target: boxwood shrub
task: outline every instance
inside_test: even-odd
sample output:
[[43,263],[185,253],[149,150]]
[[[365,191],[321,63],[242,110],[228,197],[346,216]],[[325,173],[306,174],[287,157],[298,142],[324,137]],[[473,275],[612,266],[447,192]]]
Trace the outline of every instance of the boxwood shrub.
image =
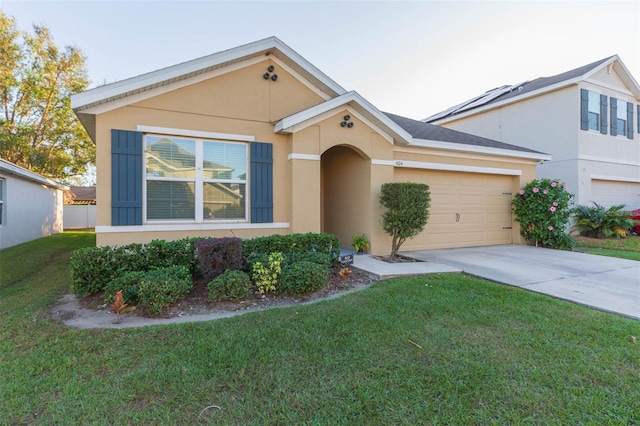
[[328,282],[330,272],[330,268],[326,265],[305,261],[300,261],[284,267],[282,270],[279,281],[277,285],[277,292],[287,294],[297,295],[317,290],[325,286]]
[[241,270],[227,270],[209,282],[207,286],[209,291],[209,299],[218,301],[227,300],[238,300],[246,298],[251,292],[251,281],[249,275]]
[[184,266],[172,266],[167,268],[162,268],[156,269],[146,272],[139,284],[139,296],[140,306],[152,315],[161,315],[164,309],[176,301],[186,296],[193,289],[193,284],[192,277],[188,269]]
[[103,296],[106,303],[114,303],[116,293],[122,289],[124,302],[128,305],[133,306],[138,305],[139,301],[139,284],[144,279],[146,272],[144,271],[129,271],[120,276],[116,277],[104,287],[104,294]]
[[267,254],[277,252],[281,253],[286,257],[291,254],[312,253],[322,253],[330,256],[332,262],[337,261],[340,251],[340,244],[338,239],[335,235],[327,233],[308,233],[304,234],[297,234],[275,235],[244,240],[243,241],[244,268],[248,270],[250,265],[254,262],[254,258],[262,254]]

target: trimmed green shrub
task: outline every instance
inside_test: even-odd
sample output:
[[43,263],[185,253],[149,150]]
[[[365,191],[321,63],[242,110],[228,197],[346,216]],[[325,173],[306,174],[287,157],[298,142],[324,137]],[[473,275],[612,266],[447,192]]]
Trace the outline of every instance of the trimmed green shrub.
[[194,275],[199,274],[198,261],[195,251],[196,238],[187,238],[174,241],[155,240],[146,245],[136,244],[114,247],[95,247],[76,250],[72,255],[70,260],[72,279],[72,289],[78,298],[88,293],[96,293],[103,290],[108,283],[128,272],[137,271],[147,271],[151,269],[175,266],[184,266]]
[[104,294],[103,296],[106,303],[114,303],[116,293],[122,289],[124,302],[128,305],[133,306],[137,305],[139,302],[139,283],[144,279],[146,272],[144,271],[131,271],[123,273],[124,274],[115,278],[104,287]]
[[251,283],[249,275],[243,271],[235,270],[226,270],[225,272],[219,275],[210,282],[208,283],[207,287],[209,291],[209,299],[218,301],[225,300],[237,300],[246,298],[250,293]]
[[274,235],[243,240],[243,253],[245,265],[245,269],[249,270],[251,264],[255,263],[255,258],[261,254],[267,254],[277,252],[281,253],[286,256],[292,253],[298,253],[315,252],[327,254],[335,261],[338,261],[340,250],[340,243],[338,239],[335,235],[327,233],[308,233],[302,234]]
[[179,265],[184,266],[189,269],[190,273],[194,275],[199,274],[198,261],[196,250],[196,245],[200,238],[186,238],[172,241],[158,240],[153,240],[143,248],[147,264],[146,270]]
[[286,294],[297,295],[317,290],[327,285],[329,279],[330,269],[328,266],[307,261],[299,261],[283,268],[277,287],[278,293]]
[[107,247],[99,248],[92,247],[88,248],[82,248],[74,251],[70,258],[72,281],[71,289],[79,299],[88,293],[96,293],[102,290],[112,279],[117,274],[118,270],[117,266],[113,261],[113,254],[111,248]]
[[242,269],[242,240],[238,238],[216,238],[212,239],[203,239],[195,243],[200,270],[204,278],[208,281],[210,281],[227,270],[238,270]]
[[569,250],[575,245],[575,241],[565,232],[570,215],[570,205],[574,196],[567,191],[567,185],[556,179],[545,179],[535,179],[528,183],[512,200],[512,210],[516,217],[516,221],[520,222],[520,234],[527,240],[538,246]]
[[392,236],[392,245],[390,259],[395,259],[400,247],[406,240],[419,234],[424,228],[429,218],[430,196],[429,188],[426,184],[406,182],[383,183],[379,197],[380,204],[386,209],[382,216],[382,225],[386,233]]
[[290,265],[297,262],[306,261],[314,263],[323,265],[330,266],[334,263],[335,259],[331,255],[326,253],[309,251],[310,252],[296,253],[290,253],[285,256],[283,265]]
[[629,231],[634,226],[634,221],[631,217],[631,213],[624,210],[625,204],[615,205],[607,209],[597,203],[593,202],[594,207],[582,206],[577,206],[573,211],[576,220],[574,227],[582,235],[594,238],[598,238],[602,239],[614,236],[618,237],[626,237]]
[[192,277],[187,267],[182,266],[173,266],[166,268],[155,269],[147,272],[139,283],[139,296],[140,306],[153,315],[160,315],[164,309],[176,301],[186,296],[191,290],[193,286]]

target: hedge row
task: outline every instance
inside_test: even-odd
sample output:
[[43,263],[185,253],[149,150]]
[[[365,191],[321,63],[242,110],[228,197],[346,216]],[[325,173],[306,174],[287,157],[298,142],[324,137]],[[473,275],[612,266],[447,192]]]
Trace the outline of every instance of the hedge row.
[[257,262],[266,262],[270,254],[279,252],[282,256],[282,278],[277,293],[299,294],[320,288],[327,283],[330,267],[339,257],[339,242],[336,236],[327,233],[317,234],[300,234],[276,235],[245,240],[234,238],[216,238],[210,239],[190,238],[174,241],[155,240],[148,244],[133,244],[117,247],[86,248],[75,251],[71,257],[72,289],[77,297],[104,291],[104,298],[109,304],[113,301],[118,290],[123,290],[124,301],[129,305],[140,305],[150,313],[157,315],[167,306],[178,298],[183,297],[191,290],[192,276],[202,274],[209,283],[210,297],[217,300],[244,298],[249,291],[250,274]]

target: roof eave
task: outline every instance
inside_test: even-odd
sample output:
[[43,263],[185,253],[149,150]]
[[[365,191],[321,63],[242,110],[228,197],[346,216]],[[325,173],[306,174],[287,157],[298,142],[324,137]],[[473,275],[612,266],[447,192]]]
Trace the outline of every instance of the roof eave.
[[350,91],[340,96],[304,110],[282,119],[275,123],[274,128],[274,132],[288,134],[293,132],[295,126],[313,118],[323,113],[342,106],[351,105],[360,107],[359,111],[364,113],[377,122],[395,141],[401,145],[406,145],[410,144],[412,140],[412,136],[401,127],[390,119],[355,91]]
[[414,139],[410,146],[415,146],[415,147],[439,149],[473,153],[478,154],[485,154],[516,158],[536,160],[537,161],[548,161],[552,160],[552,156],[548,154],[536,152],[530,152],[515,150],[474,145],[470,145],[458,143],[425,139]]
[[223,67],[227,64],[241,61],[255,56],[274,54],[281,59],[289,60],[297,64],[307,73],[309,77],[316,80],[329,95],[336,96],[346,93],[346,90],[276,37],[270,37],[265,39],[165,68],[75,94],[71,96],[71,107],[77,113],[87,111],[93,106],[128,96],[137,93],[185,79],[215,67]]

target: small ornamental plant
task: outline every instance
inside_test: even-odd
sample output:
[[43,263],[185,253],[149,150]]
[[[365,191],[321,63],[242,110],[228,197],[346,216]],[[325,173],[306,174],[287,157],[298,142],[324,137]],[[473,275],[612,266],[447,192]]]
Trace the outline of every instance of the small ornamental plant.
[[520,234],[528,241],[532,242],[537,246],[569,250],[575,245],[575,241],[565,232],[571,213],[571,207],[573,196],[568,190],[567,185],[558,179],[536,179],[530,182],[521,189],[512,201],[512,210],[516,217],[516,221],[520,222]]

